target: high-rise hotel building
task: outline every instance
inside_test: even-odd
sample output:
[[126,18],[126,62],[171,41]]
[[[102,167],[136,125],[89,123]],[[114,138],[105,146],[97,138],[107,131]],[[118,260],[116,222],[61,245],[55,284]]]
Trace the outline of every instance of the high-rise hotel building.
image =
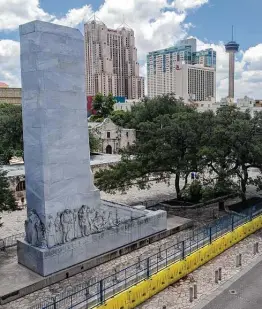
[[111,93],[115,96],[125,97],[128,99],[139,99],[144,97],[144,78],[139,76],[139,64],[137,58],[137,50],[135,43],[134,31],[127,26],[124,26],[115,30],[107,28],[105,24],[95,19],[85,24],[84,28],[85,32],[86,73],[86,84],[87,96],[94,96],[97,92],[107,95]]
[[196,39],[187,39],[179,42],[176,46],[161,50],[150,52],[147,56],[147,72],[148,96],[152,98],[158,95],[174,93],[178,97],[182,97],[186,103],[190,102],[215,101],[216,93],[216,53],[213,49],[209,49],[200,51],[196,51]]

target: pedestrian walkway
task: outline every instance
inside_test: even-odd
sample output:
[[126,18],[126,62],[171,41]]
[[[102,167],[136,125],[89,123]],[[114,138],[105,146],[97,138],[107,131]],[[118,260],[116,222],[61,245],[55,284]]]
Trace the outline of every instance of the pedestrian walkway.
[[[167,309],[201,309],[197,307],[193,308],[201,301],[208,296],[212,294],[225,282],[231,279],[235,275],[237,274],[255,260],[259,256],[253,254],[253,245],[255,242],[259,242],[259,247],[262,252],[262,232],[261,230],[246,238],[217,257],[174,284],[170,286],[141,305],[136,308],[141,309],[162,309],[165,305]],[[198,298],[190,302],[189,288],[196,284],[197,284]],[[220,266],[222,269],[222,280],[215,284],[215,272]],[[236,267],[236,257],[240,252],[242,255],[242,267]],[[248,308],[235,306],[231,308],[241,309],[250,309]],[[203,309],[220,309],[220,307],[214,308],[208,306]],[[254,307],[253,309],[261,309],[261,305],[259,308]],[[230,309],[225,307],[224,309]]]

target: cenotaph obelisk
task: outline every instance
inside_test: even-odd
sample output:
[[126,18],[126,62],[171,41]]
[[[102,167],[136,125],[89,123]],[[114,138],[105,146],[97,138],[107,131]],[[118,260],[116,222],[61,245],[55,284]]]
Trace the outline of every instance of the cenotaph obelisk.
[[20,26],[22,94],[24,151],[27,205],[27,219],[25,223],[26,239],[18,242],[18,262],[43,276],[46,276],[142,238],[166,229],[166,213],[162,211],[151,212],[146,210],[141,210],[101,200],[99,191],[94,186],[90,165],[90,155],[86,106],[85,81],[85,64],[84,39],[79,30],[40,21],[34,21]]

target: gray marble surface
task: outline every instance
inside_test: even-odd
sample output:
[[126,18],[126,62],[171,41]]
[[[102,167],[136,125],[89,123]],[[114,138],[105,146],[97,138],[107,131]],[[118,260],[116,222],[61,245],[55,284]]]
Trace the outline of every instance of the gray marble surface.
[[[26,237],[25,241],[18,244],[18,262],[43,275],[47,275],[136,240],[166,229],[166,213],[152,213],[145,210],[132,209],[119,205],[101,203],[100,192],[94,187],[90,164],[90,155],[87,116],[86,112],[85,69],[84,39],[79,30],[39,21],[34,21],[20,27],[21,61],[23,125],[25,174],[27,203],[27,219],[25,223]],[[123,231],[125,225],[129,226]]]
[[73,240],[59,246],[49,249],[33,247],[33,246],[24,241],[18,241],[18,262],[43,276],[46,276],[71,266],[100,255],[104,253],[112,250],[161,231],[166,230],[167,221],[166,212],[160,210],[158,211],[149,211],[146,216],[127,222],[100,232],[88,235],[88,236]]
[[90,167],[90,157],[87,119],[86,118],[86,106],[84,57],[84,40],[82,34],[76,29],[56,25],[39,21],[36,21],[20,26],[22,94],[24,145],[24,151],[27,197],[28,215],[33,209],[37,214],[41,222],[46,225],[49,216],[55,216],[60,212],[77,209],[84,205],[91,207],[98,207],[100,203],[100,192],[94,187]]

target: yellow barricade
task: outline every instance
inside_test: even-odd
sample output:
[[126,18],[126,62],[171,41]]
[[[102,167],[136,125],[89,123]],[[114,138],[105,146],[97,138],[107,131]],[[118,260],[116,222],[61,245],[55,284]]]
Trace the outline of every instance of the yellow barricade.
[[217,256],[243,239],[261,228],[262,228],[262,215],[240,226],[233,231],[222,236],[211,243],[199,249],[187,257],[183,260],[174,263],[156,273],[146,280],[144,280],[109,299],[102,305],[95,308],[98,309],[132,309],[161,291],[167,287],[185,276]]

